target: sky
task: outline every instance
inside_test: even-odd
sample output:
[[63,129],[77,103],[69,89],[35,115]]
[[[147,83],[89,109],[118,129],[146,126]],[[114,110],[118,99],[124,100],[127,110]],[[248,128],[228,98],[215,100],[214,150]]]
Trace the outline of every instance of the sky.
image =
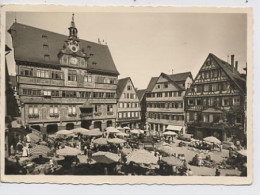
[[[239,71],[242,72],[247,60],[247,21],[246,14],[224,13],[125,13],[79,13],[75,12],[74,18],[78,33],[79,38],[93,42],[97,42],[99,38],[107,43],[117,68],[120,74],[119,78],[131,77],[135,87],[139,89],[145,89],[150,81],[151,77],[159,76],[161,72],[169,74],[191,71],[194,78],[210,52],[214,54],[225,61],[230,60],[230,55],[234,54],[235,58],[238,62]],[[62,34],[68,35],[68,28],[70,24],[72,13],[64,13],[8,12],[6,19],[6,24],[7,30],[17,18],[17,22]],[[13,51],[7,57],[8,69],[10,74],[15,74],[15,65]],[[6,44],[13,49],[11,36],[6,32]]]

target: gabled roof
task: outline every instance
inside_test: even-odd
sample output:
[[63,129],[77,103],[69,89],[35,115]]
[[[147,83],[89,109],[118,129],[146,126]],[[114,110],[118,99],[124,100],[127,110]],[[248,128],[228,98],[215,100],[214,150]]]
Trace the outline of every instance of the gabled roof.
[[125,88],[125,86],[126,86],[129,79],[131,80],[130,77],[126,77],[126,78],[119,79],[117,85],[117,98],[120,98]]
[[141,90],[137,90],[137,95],[140,101],[141,101],[144,96],[144,95],[146,91],[146,89],[139,89]]
[[[68,36],[52,32],[45,30],[22,24],[18,23],[14,23],[10,28],[8,32],[12,33],[15,60],[25,61],[39,63],[54,65],[60,65],[59,60],[57,55],[63,47],[65,41],[67,40]],[[80,39],[80,44],[81,48],[84,48],[84,51],[89,54],[93,54],[93,56],[89,58],[88,63],[88,70],[93,72],[108,73],[116,75],[120,75],[119,74],[112,58],[111,54],[107,45],[103,45],[96,43]],[[47,36],[48,51],[44,51],[43,44],[44,44],[42,36]],[[49,54],[50,58],[47,63],[44,59],[44,54]]]
[[192,76],[191,72],[183,72],[185,73],[181,73],[173,74],[169,75],[165,73],[160,73],[162,74],[158,77],[152,77],[149,83],[146,91],[149,92],[151,92],[153,90],[154,86],[157,82],[157,81],[161,75],[162,75],[167,78],[168,78],[168,80],[172,82],[176,87],[180,89],[184,89],[183,86],[182,86],[177,83],[184,82],[185,82],[188,77],[191,76],[192,78]]
[[222,60],[213,54],[211,53],[208,55],[211,56],[224,71],[227,75],[237,86],[240,90],[242,92],[245,94],[246,92],[246,81],[240,73],[233,67],[228,63],[223,60]]
[[190,73],[192,72],[183,72],[185,73],[181,73],[169,75],[169,76],[173,81],[178,82],[185,82],[188,77],[193,75]]
[[153,89],[153,88],[156,83],[158,79],[158,77],[152,77],[148,85],[146,90],[147,92],[151,92]]

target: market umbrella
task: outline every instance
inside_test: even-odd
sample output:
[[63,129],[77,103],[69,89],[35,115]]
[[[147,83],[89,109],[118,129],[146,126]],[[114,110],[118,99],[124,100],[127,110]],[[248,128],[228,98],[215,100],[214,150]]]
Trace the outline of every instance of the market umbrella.
[[173,156],[169,156],[171,157],[164,157],[162,158],[162,162],[164,162],[169,165],[174,166],[183,166],[183,162],[179,159]]
[[76,128],[71,130],[69,130],[76,134],[83,134],[87,131],[89,131],[87,129],[83,128]]
[[92,155],[92,159],[96,161],[96,163],[110,164],[113,163],[118,162],[120,158],[118,155],[110,152],[106,152],[101,151],[97,152],[93,154]]
[[176,152],[173,147],[166,145],[165,146],[161,146],[157,147],[157,151],[158,149],[160,151],[171,155],[176,154]]
[[119,144],[125,143],[126,141],[122,139],[116,138],[111,138],[113,139],[108,139],[108,143]]
[[126,129],[124,130],[129,130],[131,129],[127,126],[122,128]]
[[81,152],[79,149],[66,146],[65,147],[56,151],[57,155],[64,156],[76,156],[82,153]]
[[156,157],[151,153],[146,150],[136,150],[134,151],[127,156],[127,162],[133,162],[139,164],[143,163],[146,164],[157,164],[158,158]]
[[42,141],[38,143],[41,145],[49,146],[48,145],[48,143],[46,141]]
[[210,142],[215,144],[219,144],[222,142],[220,140],[213,136],[211,136],[203,138],[204,141]]
[[37,156],[41,155],[47,157],[47,154],[51,151],[50,148],[44,145],[36,145],[36,146],[30,149],[30,152],[32,156]]
[[58,130],[60,131],[56,132],[56,136],[59,137],[68,137],[73,136],[73,132],[68,130]]
[[122,137],[129,137],[129,134],[121,132],[119,133],[118,133],[115,135]]
[[163,135],[172,136],[176,136],[178,134],[172,131],[166,131],[168,132],[164,132]]
[[93,143],[99,145],[107,145],[108,143],[106,138],[100,137],[102,138],[98,138],[94,140],[93,139]]
[[42,138],[36,134],[32,133],[30,133],[26,135],[26,138],[28,142],[36,143],[37,142]]
[[107,127],[106,129],[107,133],[120,133],[120,131],[114,127]]
[[121,131],[126,129],[122,127],[117,127],[116,129]]
[[245,156],[247,156],[247,150],[239,150],[241,151],[237,151],[240,155]]
[[91,130],[87,130],[83,132],[82,131],[82,135],[89,136],[89,137],[93,137],[102,136],[102,132],[98,129],[93,129]]
[[129,131],[133,134],[144,134],[144,131],[139,129],[136,129]]
[[127,155],[131,153],[132,151],[132,149],[130,148],[123,147],[122,150],[121,150],[124,155]]

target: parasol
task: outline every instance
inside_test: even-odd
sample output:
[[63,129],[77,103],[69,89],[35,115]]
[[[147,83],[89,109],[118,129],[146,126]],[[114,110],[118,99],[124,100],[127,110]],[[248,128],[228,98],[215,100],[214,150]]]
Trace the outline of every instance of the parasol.
[[87,129],[83,128],[74,128],[76,129],[72,129],[71,131],[76,134],[83,134],[88,131]]
[[166,131],[168,132],[164,132],[163,135],[172,136],[176,136],[178,134],[172,131]]
[[110,164],[113,163],[118,162],[120,158],[118,155],[110,152],[106,152],[101,151],[97,152],[93,154],[92,155],[92,159],[96,161],[96,163]]
[[47,157],[47,154],[51,151],[50,148],[44,145],[36,145],[36,146],[30,149],[30,152],[32,156],[37,156],[41,155]]
[[73,136],[73,132],[68,130],[58,130],[60,131],[56,132],[56,136],[59,137],[64,137],[69,136],[67,137]]
[[213,136],[211,136],[203,138],[204,141],[210,142],[215,144],[219,144],[222,142],[220,140]]
[[26,138],[28,142],[36,143],[37,142],[41,139],[41,137],[33,133],[30,133],[26,135]]
[[89,137],[93,137],[102,136],[102,132],[98,129],[93,129],[91,130],[87,130],[83,132],[82,131],[82,135],[89,136]]
[[241,151],[237,151],[240,155],[245,156],[247,156],[247,150],[239,150]]
[[132,149],[130,148],[123,147],[122,149],[122,153],[125,155],[129,155],[132,151]]
[[106,138],[104,138],[100,137],[102,138],[98,138],[94,140],[93,139],[93,143],[99,145],[107,145],[108,143]]
[[183,162],[179,159],[173,156],[169,156],[171,157],[164,157],[163,156],[162,161],[169,165],[174,166],[183,166]]
[[156,149],[158,150],[165,153],[172,155],[176,154],[176,152],[173,147],[167,145],[163,146],[164,145],[160,146]]
[[120,131],[125,130],[125,128],[121,127],[117,127],[116,129]]
[[144,131],[139,129],[136,129],[129,131],[133,134],[144,134]]
[[127,126],[123,127],[125,130],[129,130],[131,129]]
[[82,153],[81,152],[79,149],[66,146],[65,147],[56,151],[57,155],[64,156],[76,156]]
[[114,127],[107,127],[106,129],[107,133],[120,133],[120,131]]
[[133,162],[139,164],[143,163],[146,164],[157,164],[158,158],[156,157],[151,153],[146,150],[136,150],[134,151],[127,156],[127,162]]
[[125,143],[126,141],[122,139],[116,138],[111,138],[113,139],[108,139],[108,143],[119,144]]
[[129,137],[129,134],[121,132],[119,133],[118,133],[115,135],[122,137]]

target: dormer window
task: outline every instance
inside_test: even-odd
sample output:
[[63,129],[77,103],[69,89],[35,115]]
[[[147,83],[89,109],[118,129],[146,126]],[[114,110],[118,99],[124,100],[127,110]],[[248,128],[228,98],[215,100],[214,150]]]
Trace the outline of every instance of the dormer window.
[[47,44],[43,44],[43,47],[44,51],[48,51],[49,50],[49,46]]
[[46,55],[48,54],[44,55],[44,59],[45,61],[49,61],[50,59],[50,55]]
[[49,40],[48,39],[47,35],[42,35],[43,42],[45,43]]

